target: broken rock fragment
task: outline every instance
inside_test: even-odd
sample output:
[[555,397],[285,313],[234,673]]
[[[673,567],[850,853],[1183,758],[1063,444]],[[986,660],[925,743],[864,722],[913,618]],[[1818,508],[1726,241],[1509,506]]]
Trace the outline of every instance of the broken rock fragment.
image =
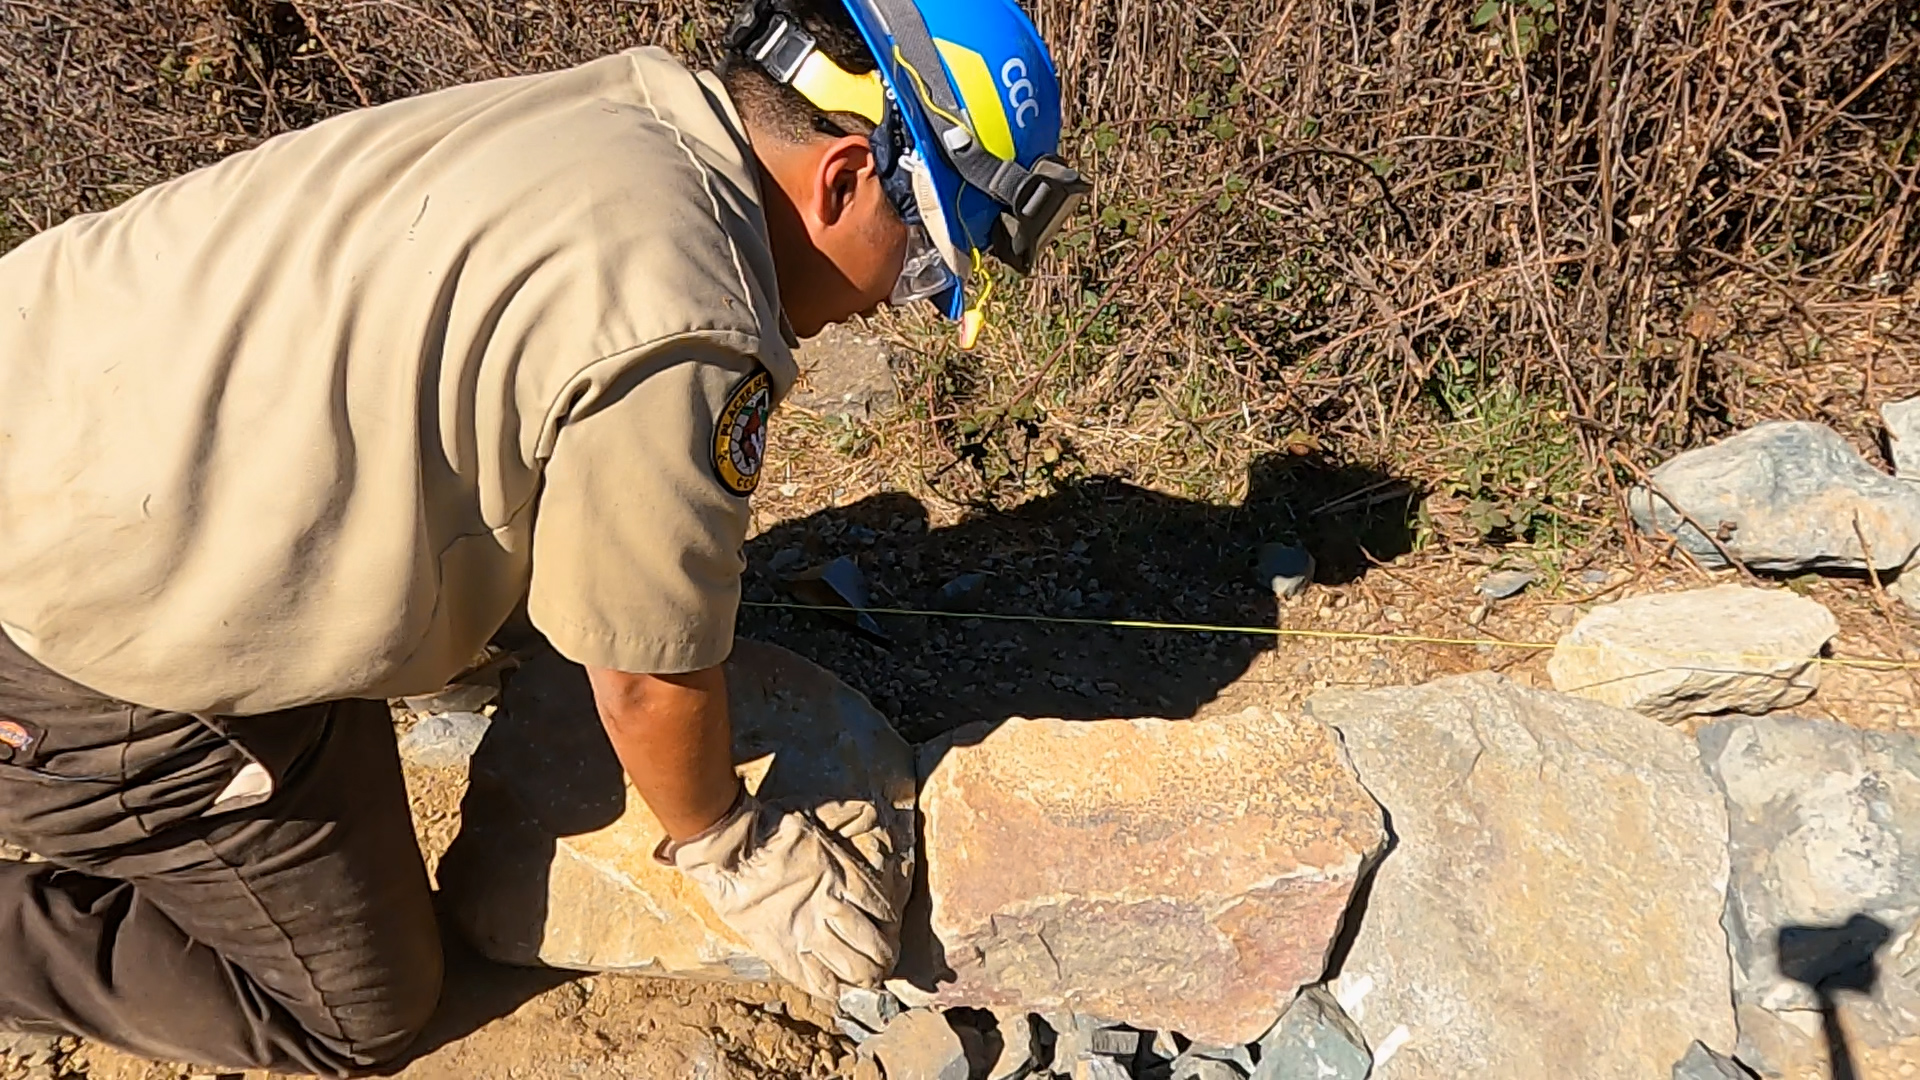
[[1887,430],[1891,453],[1897,475],[1904,479],[1920,481],[1920,398],[1913,398],[1902,401],[1882,405],[1881,414]]
[[441,769],[465,766],[481,743],[491,722],[487,716],[476,712],[431,713],[420,718],[398,741],[399,752],[404,761],[420,767]]
[[1338,729],[1363,782],[1389,813],[1396,842],[1372,878],[1366,907],[1336,982],[1338,996],[1380,1060],[1373,1073],[1380,1080],[1538,1080],[1542,1077],[1627,1080],[1664,1076],[1695,1039],[1731,1046],[1734,1034],[1727,941],[1719,923],[1728,875],[1725,808],[1685,735],[1648,718],[1590,701],[1520,687],[1496,675],[1472,675],[1411,688],[1321,694],[1309,701],[1309,713]]
[[1243,1077],[1251,1073],[1255,1067],[1251,1046],[1216,1046],[1194,1045],[1176,1057],[1174,1072],[1177,1079],[1183,1067],[1192,1063],[1209,1062],[1228,1066],[1235,1070],[1233,1076]]
[[1301,595],[1312,583],[1316,568],[1314,556],[1304,546],[1283,544],[1265,544],[1259,551],[1257,572],[1262,583],[1269,585],[1275,596],[1283,599]]
[[[694,883],[652,858],[664,830],[628,784],[600,725],[584,670],[547,649],[527,662],[510,680],[485,741],[473,759],[461,833],[439,867],[439,883],[451,921],[482,955],[502,963],[675,976],[764,980],[772,973],[710,909]],[[880,808],[880,826],[853,844],[897,896],[904,897],[912,877],[914,780],[911,750],[867,700],[813,663],[774,646],[740,640],[726,666],[736,767],[760,799],[802,807],[858,798]]]
[[1538,580],[1538,572],[1531,570],[1501,570],[1492,572],[1483,577],[1476,586],[1476,592],[1490,600],[1495,601],[1509,599],[1523,592]]
[[1245,1080],[1247,1074],[1235,1064],[1220,1060],[1194,1057],[1176,1060],[1169,1080]]
[[1131,1071],[1124,1065],[1112,1058],[1091,1055],[1080,1058],[1073,1063],[1069,1076],[1071,1080],[1133,1080]]
[[988,1069],[985,1080],[1024,1080],[1035,1073],[1042,1058],[1040,1041],[1035,1021],[1028,1013],[1016,1011],[996,1017],[1000,1049],[992,1066]]
[[901,1004],[889,991],[855,987],[844,990],[838,1003],[836,1022],[843,1034],[856,1043],[862,1043],[887,1027],[902,1011]]
[[1920,616],[1920,560],[1908,567],[1894,582],[1887,586],[1889,593],[1907,608],[1910,615]]
[[940,1011],[927,1009],[903,1013],[878,1034],[861,1045],[860,1053],[878,1060],[888,1080],[968,1080],[972,1070],[962,1037]]
[[1314,1080],[1368,1080],[1374,1060],[1363,1035],[1324,987],[1305,988],[1271,1031],[1260,1040],[1260,1060],[1251,1080],[1294,1080],[1299,1077]]
[[902,975],[947,1005],[1074,1012],[1178,1031],[1206,1044],[1249,1043],[1267,1030],[1301,985],[1318,981],[1356,883],[1386,841],[1380,810],[1359,784],[1334,735],[1320,724],[1254,709],[1236,716],[1180,721],[1150,719],[1085,722],[1015,719],[961,730],[923,749],[922,837],[927,877],[926,933],[903,944]]
[[1556,689],[1672,722],[1694,715],[1734,712],[1759,713],[1797,705],[1815,693],[1821,670],[1815,658],[1839,630],[1835,617],[1820,603],[1787,591],[1726,585],[1701,590],[1636,597],[1594,609],[1561,639],[1548,664],[1549,674]]
[[1753,1074],[1737,1062],[1714,1051],[1699,1042],[1694,1042],[1684,1057],[1674,1065],[1670,1080],[1754,1080]]

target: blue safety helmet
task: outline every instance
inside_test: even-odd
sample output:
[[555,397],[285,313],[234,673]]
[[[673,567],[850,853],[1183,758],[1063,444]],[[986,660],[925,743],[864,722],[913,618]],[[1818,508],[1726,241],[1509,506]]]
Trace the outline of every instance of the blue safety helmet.
[[876,72],[854,77],[827,58],[781,0],[749,0],[737,17],[728,43],[823,111],[859,114],[877,125],[872,140],[888,193],[913,231],[907,266],[893,298],[897,304],[926,298],[954,319],[966,310],[965,288],[978,261],[988,253],[1024,273],[1087,196],[1090,184],[1057,156],[1061,132],[1061,99],[1056,69],[1033,24],[1012,0],[843,0],[879,67]]

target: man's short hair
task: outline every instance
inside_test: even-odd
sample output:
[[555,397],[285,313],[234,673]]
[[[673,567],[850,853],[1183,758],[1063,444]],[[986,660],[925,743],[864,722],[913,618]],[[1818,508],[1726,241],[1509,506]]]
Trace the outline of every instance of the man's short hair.
[[[816,138],[870,133],[874,126],[868,119],[852,114],[823,112],[792,87],[776,83],[761,67],[739,50],[728,50],[721,67],[721,78],[750,127],[797,144]],[[814,37],[821,53],[852,75],[864,75],[878,67],[843,0],[785,0],[779,6]]]

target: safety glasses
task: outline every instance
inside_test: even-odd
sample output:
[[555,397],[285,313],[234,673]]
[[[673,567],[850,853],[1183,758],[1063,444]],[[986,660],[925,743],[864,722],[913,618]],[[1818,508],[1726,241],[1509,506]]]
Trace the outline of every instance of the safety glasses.
[[908,230],[908,247],[901,273],[890,300],[894,307],[934,300],[964,286],[966,280],[953,266],[949,255],[935,239],[933,229],[944,224],[939,204],[918,154],[908,152],[895,157],[892,172],[885,181],[886,194]]
[[920,301],[931,301],[961,286],[962,282],[947,264],[946,259],[924,227],[916,224],[908,226],[908,245],[906,259],[890,300],[893,306],[904,306]]

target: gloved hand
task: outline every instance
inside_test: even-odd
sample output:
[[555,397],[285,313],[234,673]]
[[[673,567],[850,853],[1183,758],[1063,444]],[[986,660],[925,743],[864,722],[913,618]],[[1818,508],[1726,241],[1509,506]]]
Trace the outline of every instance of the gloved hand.
[[898,908],[868,865],[851,849],[850,840],[877,827],[877,810],[865,803],[833,803],[812,811],[784,811],[744,793],[732,812],[700,835],[681,843],[662,842],[655,858],[677,867],[699,885],[716,914],[785,980],[833,1003],[847,986],[875,986],[890,973],[897,953]]

